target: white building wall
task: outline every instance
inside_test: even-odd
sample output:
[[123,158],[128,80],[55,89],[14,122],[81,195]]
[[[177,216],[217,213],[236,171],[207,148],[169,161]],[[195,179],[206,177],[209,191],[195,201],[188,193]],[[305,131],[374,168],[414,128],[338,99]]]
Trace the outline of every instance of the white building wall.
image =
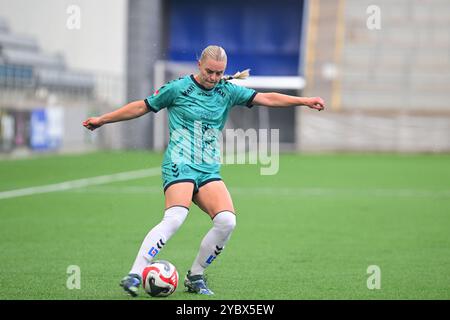
[[[358,152],[362,151],[399,152],[450,152],[450,42],[449,31],[450,25],[450,2],[446,0],[373,0],[310,0],[309,5],[309,37],[305,95],[323,97],[327,103],[327,110],[320,113],[302,108],[297,114],[297,149],[304,152],[313,151],[345,151]],[[373,13],[374,4],[379,10],[379,24],[377,28],[368,28],[367,23]]]

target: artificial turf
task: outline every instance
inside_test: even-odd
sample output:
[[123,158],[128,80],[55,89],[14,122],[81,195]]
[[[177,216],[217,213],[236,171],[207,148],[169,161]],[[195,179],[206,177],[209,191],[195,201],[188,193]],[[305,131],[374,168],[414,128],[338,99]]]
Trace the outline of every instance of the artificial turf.
[[[156,258],[171,261],[177,267],[181,280],[177,291],[167,299],[259,299],[301,300],[306,299],[450,299],[450,155],[374,155],[370,154],[312,155],[281,154],[278,174],[268,176],[261,175],[259,165],[225,165],[222,169],[222,176],[232,195],[237,215],[237,226],[224,251],[207,270],[209,284],[216,294],[212,298],[186,293],[181,282],[196,255],[201,240],[212,224],[210,218],[193,205],[185,223]],[[0,299],[132,299],[124,294],[117,283],[129,270],[145,235],[162,217],[164,206],[160,175],[144,178],[68,190],[4,199],[0,199]],[[0,192],[11,190],[133,170],[158,167],[162,159],[162,154],[142,152],[101,152],[81,155],[45,156],[23,160],[0,160]],[[380,289],[368,290],[367,282],[371,274],[366,271],[372,264],[381,269]],[[68,289],[67,282],[71,275],[67,270],[70,265],[80,266],[80,289]],[[141,292],[139,299],[155,299]]]

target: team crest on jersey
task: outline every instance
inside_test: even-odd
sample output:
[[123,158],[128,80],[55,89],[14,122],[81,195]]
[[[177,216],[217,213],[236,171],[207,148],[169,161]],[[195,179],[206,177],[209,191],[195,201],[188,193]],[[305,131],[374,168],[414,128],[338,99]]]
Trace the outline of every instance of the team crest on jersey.
[[225,96],[225,92],[220,88],[216,88],[215,91],[216,92],[224,98]]

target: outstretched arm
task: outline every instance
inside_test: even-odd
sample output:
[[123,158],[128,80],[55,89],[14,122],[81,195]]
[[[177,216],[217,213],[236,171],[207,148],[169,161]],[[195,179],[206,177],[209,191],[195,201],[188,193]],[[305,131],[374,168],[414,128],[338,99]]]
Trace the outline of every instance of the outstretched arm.
[[133,119],[141,116],[149,112],[144,100],[139,100],[127,104],[124,106],[116,110],[98,117],[93,117],[89,118],[83,122],[83,126],[92,131],[100,127],[105,124],[110,123]]
[[307,106],[310,108],[320,111],[325,108],[325,104],[324,100],[319,97],[301,97],[293,96],[277,93],[257,93],[254,98],[252,103],[256,105],[260,105],[270,107],[287,107],[303,105]]

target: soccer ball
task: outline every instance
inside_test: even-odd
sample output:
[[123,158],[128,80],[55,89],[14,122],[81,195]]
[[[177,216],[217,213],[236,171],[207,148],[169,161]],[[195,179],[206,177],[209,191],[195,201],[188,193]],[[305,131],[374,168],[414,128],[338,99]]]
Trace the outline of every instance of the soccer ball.
[[145,291],[150,295],[154,297],[166,297],[173,293],[176,289],[178,284],[178,273],[174,265],[167,261],[162,260],[158,260],[153,262],[143,270],[142,276],[143,282],[143,287]]

